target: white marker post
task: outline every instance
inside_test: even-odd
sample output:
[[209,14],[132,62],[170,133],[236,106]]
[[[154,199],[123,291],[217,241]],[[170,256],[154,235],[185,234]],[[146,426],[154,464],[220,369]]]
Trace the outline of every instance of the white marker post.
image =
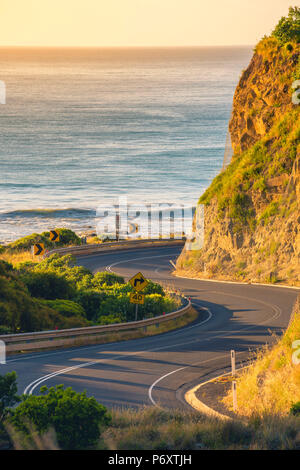
[[233,409],[235,413],[237,410],[237,383],[238,382],[234,381],[232,383],[232,388],[233,404]]
[[235,363],[235,350],[231,350],[231,362],[232,376],[235,376],[236,372]]
[[0,364],[6,364],[6,346],[4,341],[0,340]]

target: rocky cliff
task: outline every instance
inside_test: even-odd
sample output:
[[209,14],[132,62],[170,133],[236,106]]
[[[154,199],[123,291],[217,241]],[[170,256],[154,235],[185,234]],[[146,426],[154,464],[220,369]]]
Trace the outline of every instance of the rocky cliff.
[[281,44],[274,36],[262,40],[256,47],[251,61],[248,67],[242,74],[234,95],[232,116],[229,125],[229,129],[234,153],[230,165],[216,177],[199,201],[204,207],[204,243],[202,249],[190,250],[187,243],[177,262],[177,273],[195,277],[238,280],[256,282],[279,282],[300,285],[300,214],[299,210],[300,186],[299,176],[300,164],[300,104],[292,100],[294,90],[291,85],[300,77],[299,57],[300,43]]

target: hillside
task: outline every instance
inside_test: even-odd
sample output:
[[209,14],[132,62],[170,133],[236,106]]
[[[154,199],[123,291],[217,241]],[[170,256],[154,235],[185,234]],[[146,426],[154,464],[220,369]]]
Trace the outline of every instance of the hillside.
[[[237,379],[238,409],[238,415],[248,417],[252,416],[277,415],[284,416],[288,415],[293,406],[297,411],[297,415],[300,415],[300,354],[299,344],[300,332],[300,297],[295,306],[294,312],[288,328],[283,336],[277,340],[276,344],[271,348],[266,347],[257,353],[255,358],[248,368],[242,370]],[[232,407],[232,393],[230,390],[224,401],[230,410]]]
[[295,91],[292,86],[296,79],[300,79],[299,41],[283,41],[272,35],[261,40],[255,48],[253,56],[247,69],[243,71],[234,95],[232,115],[229,124],[233,153],[230,165],[215,178],[210,186],[198,202],[204,205],[204,243],[202,249],[189,251],[186,245],[177,262],[177,274],[193,277],[210,278],[258,282],[280,282],[285,284],[300,285],[299,259],[300,253],[299,212],[300,188],[300,105],[293,103],[292,96]]

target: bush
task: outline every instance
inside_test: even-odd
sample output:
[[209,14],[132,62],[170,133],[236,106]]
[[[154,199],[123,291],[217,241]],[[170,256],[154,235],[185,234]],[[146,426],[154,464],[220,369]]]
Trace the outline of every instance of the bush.
[[148,280],[148,284],[144,290],[143,289],[143,294],[147,295],[154,294],[158,294],[162,296],[165,296],[165,293],[162,286],[161,285],[150,280]]
[[[55,242],[51,243],[56,246],[77,245],[81,245],[81,239],[80,237],[76,235],[76,233],[69,229],[64,228],[60,228],[56,230],[59,232],[59,238],[60,238],[59,242]],[[50,232],[46,232],[42,233],[48,237],[50,236]]]
[[28,289],[31,295],[34,297],[42,298],[50,300],[61,299],[67,299],[71,298],[74,294],[73,288],[71,284],[68,280],[63,277],[58,275],[53,272],[31,272],[22,276],[21,278]]
[[84,449],[95,444],[99,438],[101,430],[110,423],[111,418],[104,406],[98,403],[94,397],[90,398],[86,396],[86,392],[77,393],[70,387],[65,389],[63,385],[49,388],[45,386],[40,389],[41,395],[37,396],[22,395],[22,402],[12,411],[12,415],[10,419],[11,424],[26,438],[30,439],[30,426],[28,422],[32,424],[38,433],[42,434],[48,431],[49,429],[54,428],[59,446],[63,449]]
[[6,327],[9,331],[15,333],[22,332],[39,331],[47,329],[53,329],[55,325],[59,328],[65,328],[78,326],[86,326],[86,320],[80,317],[65,318],[40,300],[31,297],[29,291],[21,280],[16,271],[7,263],[0,261],[0,324],[2,328]]
[[124,318],[124,321],[131,321],[134,313],[134,305],[130,303],[128,295],[115,295],[111,294],[106,297],[101,304],[98,313],[98,317],[97,322],[99,321],[99,317],[109,315],[115,315],[119,317]]
[[54,310],[61,314],[62,316],[67,317],[74,317],[72,316],[85,318],[86,317],[86,313],[83,307],[77,303],[73,301],[69,300],[58,299],[54,300],[44,300],[44,303]]
[[37,243],[43,243],[46,249],[52,249],[56,247],[60,247],[70,245],[81,245],[81,239],[71,230],[63,228],[58,228],[60,229],[55,229],[59,232],[60,240],[59,242],[54,242],[50,241],[50,232],[44,232],[40,234],[36,233],[21,238],[7,245],[7,248],[9,252],[21,251],[30,250],[32,246]]
[[125,317],[121,315],[116,315],[110,314],[108,315],[103,315],[98,317],[98,319],[97,323],[100,325],[108,325],[113,324],[122,323],[126,321]]
[[105,292],[101,292],[90,289],[85,290],[80,290],[77,295],[75,301],[83,307],[86,313],[87,320],[94,320],[97,316],[100,309],[101,303],[106,299],[107,295]]
[[294,415],[295,416],[299,416],[300,418],[300,402],[296,402],[298,403],[293,404],[290,410],[290,414]]
[[0,335],[12,334],[13,332],[13,330],[9,327],[4,325],[0,325]]
[[34,233],[32,234],[21,238],[7,245],[8,250],[11,252],[15,251],[19,251],[30,250],[32,245],[36,244],[37,243],[43,243],[47,246],[48,244],[48,240],[42,234]]
[[97,288],[98,287],[103,287],[104,285],[109,286],[111,286],[115,284],[125,284],[125,281],[123,277],[118,275],[114,273],[104,272],[99,272],[94,275],[94,277],[92,281],[93,287]]

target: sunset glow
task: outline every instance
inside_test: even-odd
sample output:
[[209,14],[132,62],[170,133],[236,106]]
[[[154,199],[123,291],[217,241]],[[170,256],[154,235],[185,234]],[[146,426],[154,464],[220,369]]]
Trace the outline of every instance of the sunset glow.
[[238,0],[217,0],[210,2],[203,0],[54,0],[2,0],[0,4],[0,45],[23,46],[170,46],[255,44],[265,33],[269,33],[279,17],[287,13],[290,0],[252,0],[247,2]]

